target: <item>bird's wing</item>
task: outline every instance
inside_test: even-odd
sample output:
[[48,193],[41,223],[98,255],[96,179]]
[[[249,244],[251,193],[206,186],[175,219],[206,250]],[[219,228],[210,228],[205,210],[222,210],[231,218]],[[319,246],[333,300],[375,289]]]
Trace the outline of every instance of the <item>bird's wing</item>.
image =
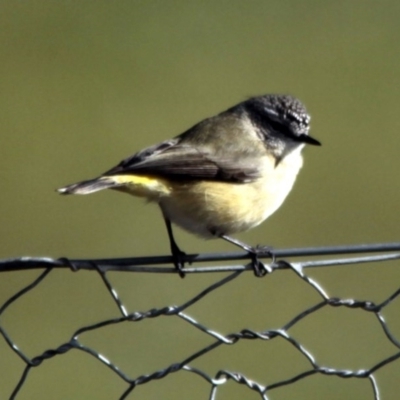
[[181,142],[179,137],[163,142],[145,149],[122,161],[115,167],[102,175],[109,176],[125,174],[150,175],[166,177],[170,179],[186,180],[187,179],[206,179],[218,181],[222,181],[239,182],[243,183],[253,181],[260,176],[260,171],[255,162],[246,157],[246,159],[238,159],[235,154],[218,155],[218,157],[213,156],[207,149]]

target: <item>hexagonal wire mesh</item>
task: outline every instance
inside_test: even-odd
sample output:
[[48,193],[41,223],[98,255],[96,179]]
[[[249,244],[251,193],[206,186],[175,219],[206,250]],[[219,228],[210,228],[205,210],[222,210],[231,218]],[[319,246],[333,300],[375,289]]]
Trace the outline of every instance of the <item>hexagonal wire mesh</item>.
[[[369,381],[374,398],[380,399],[379,389],[374,373],[400,358],[400,343],[391,331],[382,314],[383,310],[400,295],[400,288],[389,295],[379,304],[369,301],[362,301],[354,299],[332,298],[327,295],[321,284],[305,275],[305,269],[396,260],[400,260],[400,243],[280,250],[274,251],[275,259],[267,266],[270,273],[278,270],[287,269],[291,270],[317,293],[320,300],[311,306],[292,316],[290,320],[278,329],[259,330],[248,328],[225,335],[200,323],[187,313],[190,307],[204,299],[208,294],[221,288],[241,276],[244,271],[251,269],[251,265],[215,266],[217,267],[201,266],[185,268],[188,274],[223,272],[228,273],[223,279],[219,279],[179,306],[167,306],[142,312],[137,311],[128,313],[117,292],[107,277],[108,271],[133,272],[175,273],[175,269],[158,266],[172,262],[171,257],[167,256],[115,259],[89,260],[78,260],[24,257],[17,259],[4,260],[0,262],[0,272],[36,269],[45,269],[32,282],[7,300],[0,308],[0,319],[14,302],[18,302],[27,292],[34,290],[55,268],[70,268],[74,271],[83,269],[97,271],[116,305],[119,316],[81,327],[71,335],[70,340],[51,350],[47,350],[34,357],[28,357],[19,347],[12,335],[8,334],[4,323],[0,320],[0,331],[5,341],[26,366],[10,398],[15,399],[28,379],[33,367],[37,367],[53,357],[59,357],[73,349],[82,351],[108,367],[114,372],[116,377],[125,382],[127,387],[119,398],[124,400],[139,385],[149,384],[153,381],[162,379],[175,372],[187,371],[206,381],[210,387],[209,399],[215,399],[219,388],[229,381],[238,383],[257,393],[262,399],[268,399],[271,390],[291,384],[317,374],[347,378],[363,378]],[[212,343],[195,351],[187,357],[179,362],[157,370],[152,373],[131,377],[114,363],[92,348],[83,344],[79,338],[87,332],[118,324],[134,324],[149,318],[157,318],[163,316],[173,316],[178,317],[212,339]],[[297,323],[328,307],[343,307],[358,312],[372,313],[376,318],[387,339],[398,350],[365,369],[359,370],[334,368],[320,365],[312,354],[290,331]],[[292,345],[307,362],[309,366],[307,370],[281,380],[267,384],[258,383],[241,373],[222,369],[212,376],[204,370],[191,366],[192,362],[208,354],[221,346],[232,345],[248,340],[271,341],[276,338],[280,338]],[[187,256],[186,260],[192,264],[212,261],[217,262],[248,259],[247,253],[219,253]],[[369,255],[347,258],[332,258],[297,262],[287,261],[294,257],[336,256],[341,254],[370,253],[385,252],[380,255]]]

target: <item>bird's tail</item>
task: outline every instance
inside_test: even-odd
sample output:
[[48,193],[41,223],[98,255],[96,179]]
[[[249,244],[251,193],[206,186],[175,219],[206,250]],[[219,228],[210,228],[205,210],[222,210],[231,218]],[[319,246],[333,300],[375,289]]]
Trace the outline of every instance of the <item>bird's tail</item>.
[[88,194],[107,189],[115,189],[135,196],[144,197],[150,200],[156,200],[162,196],[170,195],[171,189],[170,184],[165,180],[161,178],[145,176],[122,174],[123,175],[101,176],[94,179],[83,181],[63,187],[57,190],[61,194]]
[[70,194],[81,194],[81,195],[93,193],[98,191],[115,187],[120,185],[115,180],[110,177],[105,177],[101,177],[76,183],[57,189],[58,193],[65,195]]

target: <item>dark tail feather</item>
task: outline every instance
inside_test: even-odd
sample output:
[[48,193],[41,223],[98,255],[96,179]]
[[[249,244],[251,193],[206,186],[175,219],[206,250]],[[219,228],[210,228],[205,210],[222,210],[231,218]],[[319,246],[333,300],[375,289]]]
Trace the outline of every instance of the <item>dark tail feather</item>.
[[114,187],[119,185],[110,177],[101,177],[94,179],[80,182],[73,184],[57,189],[59,193],[64,195],[71,194],[88,194],[102,190]]

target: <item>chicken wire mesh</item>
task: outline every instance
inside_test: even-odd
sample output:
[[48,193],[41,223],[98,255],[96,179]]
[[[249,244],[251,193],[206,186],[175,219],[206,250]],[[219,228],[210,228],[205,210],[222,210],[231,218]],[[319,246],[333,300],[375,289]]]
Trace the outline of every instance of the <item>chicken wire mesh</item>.
[[[400,356],[400,343],[384,316],[385,311],[400,294],[400,287],[378,303],[371,300],[331,297],[318,280],[310,278],[306,272],[311,269],[367,263],[399,262],[400,243],[382,244],[278,250],[274,251],[275,259],[268,264],[270,272],[264,279],[279,271],[291,271],[317,295],[318,300],[300,311],[294,312],[286,322],[277,328],[258,329],[252,326],[229,333],[223,333],[213,326],[200,322],[189,311],[213,293],[240,279],[251,269],[247,253],[229,253],[188,255],[186,260],[192,264],[208,262],[219,263],[236,260],[245,260],[244,265],[192,266],[186,268],[187,275],[219,273],[216,279],[179,305],[169,305],[149,309],[145,311],[129,311],[120,297],[116,288],[107,276],[109,272],[143,272],[159,274],[176,273],[175,269],[164,266],[172,261],[170,256],[89,260],[79,260],[24,257],[0,261],[0,272],[24,271],[43,269],[31,282],[7,299],[0,308],[0,332],[6,344],[25,366],[10,394],[10,399],[25,398],[27,382],[32,378],[32,370],[40,367],[56,357],[61,357],[73,350],[81,352],[107,367],[124,386],[118,398],[123,399],[131,398],[139,386],[161,381],[175,373],[189,373],[209,386],[209,394],[203,398],[215,399],[226,383],[230,382],[238,384],[263,399],[272,399],[280,389],[317,375],[338,377],[344,379],[360,379],[368,383],[370,398],[381,399],[379,380],[375,379],[377,372],[394,363]],[[116,308],[116,316],[79,327],[72,334],[68,340],[53,348],[44,350],[33,356],[28,356],[26,351],[21,348],[14,334],[9,333],[4,317],[12,314],[14,306],[27,294],[38,289],[41,285],[55,270],[69,268],[73,271],[90,270],[98,274]],[[177,318],[207,337],[210,343],[192,348],[187,356],[168,365],[159,365],[151,372],[133,376],[115,361],[93,346],[86,345],[82,339],[90,332],[99,331],[107,327],[124,324],[137,324],[143,321],[164,317]],[[391,352],[377,361],[362,368],[338,368],[318,360],[311,347],[291,333],[295,326],[328,308],[347,308],[353,313],[365,313],[374,317],[386,339],[393,347]],[[307,367],[296,373],[287,373],[285,379],[258,381],[240,370],[230,370],[216,360],[213,373],[207,368],[194,366],[195,361],[207,357],[221,347],[232,349],[240,343],[248,341],[270,342],[280,339],[293,348],[306,363]],[[340,259],[339,254],[371,253],[372,252],[384,254],[355,256]],[[149,356],[157,360],[157,354],[149,348]],[[297,257],[308,258],[301,261],[291,260]],[[299,390],[295,398],[303,398]],[[265,364],[275,361],[266,359]],[[381,344],[370,344],[377,347]]]

